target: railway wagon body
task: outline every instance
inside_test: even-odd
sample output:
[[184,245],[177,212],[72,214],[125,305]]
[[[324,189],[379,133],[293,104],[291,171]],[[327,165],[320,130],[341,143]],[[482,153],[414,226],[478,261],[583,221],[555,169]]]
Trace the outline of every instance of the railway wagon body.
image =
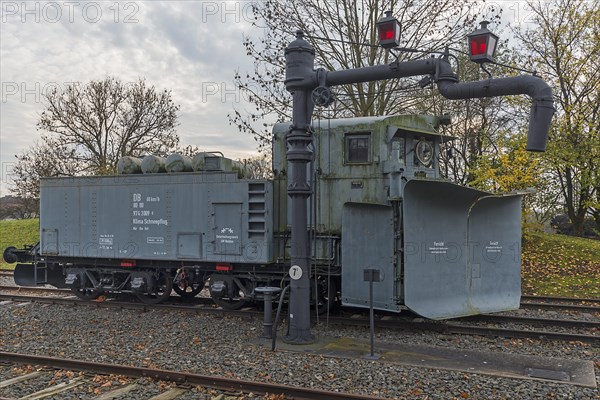
[[[272,181],[256,179],[240,179],[236,171],[218,170],[197,173],[131,174],[124,175],[43,179],[41,183],[40,226],[40,242],[35,250],[38,256],[33,265],[21,264],[15,269],[15,280],[22,285],[49,283],[59,287],[71,287],[81,298],[92,299],[104,292],[134,291],[144,302],[160,302],[170,294],[173,279],[176,284],[174,288],[180,295],[195,295],[203,288],[208,277],[212,277],[213,297],[225,307],[241,307],[254,288],[234,277],[239,270],[250,271],[258,266],[273,265]],[[262,267],[261,272],[270,271],[280,275],[280,271]],[[217,286],[226,291],[219,298]],[[267,282],[276,279],[268,274]]]
[[[375,284],[374,308],[396,312],[406,307],[428,318],[439,319],[518,308],[520,299],[520,195],[500,196],[452,184],[440,178],[438,160],[441,143],[452,138],[439,134],[440,117],[405,115],[318,121],[314,123],[313,161],[307,166],[313,194],[308,200],[313,303],[321,311],[339,301],[346,306],[369,307],[368,284],[363,280],[365,267],[379,269],[381,281]],[[287,190],[288,174],[285,137],[290,124],[276,124],[273,131],[273,180],[241,178],[238,172],[217,169],[178,173],[116,175],[108,177],[50,178],[41,182],[40,244],[31,250],[30,263],[17,265],[14,278],[22,284],[49,283],[73,288],[80,297],[92,298],[104,291],[131,291],[147,302],[162,301],[173,289],[185,296],[198,294],[207,281],[212,298],[223,307],[238,308],[250,300],[262,299],[255,287],[284,285],[288,278],[290,234]],[[25,261],[23,253],[13,249],[7,256]]]
[[188,174],[120,175],[107,177],[47,179],[42,183],[41,224],[41,249],[43,255],[87,259],[116,259],[125,264],[139,262],[175,262],[181,260],[193,260],[199,262],[244,263],[272,263],[272,222],[265,206],[272,203],[272,182],[257,180],[247,181],[237,179],[236,174]]

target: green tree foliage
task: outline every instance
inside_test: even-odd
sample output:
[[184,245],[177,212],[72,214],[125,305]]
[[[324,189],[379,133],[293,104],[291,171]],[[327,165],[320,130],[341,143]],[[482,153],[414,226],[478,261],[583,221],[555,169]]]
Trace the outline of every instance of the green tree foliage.
[[496,153],[483,155],[478,159],[477,168],[472,169],[474,178],[471,184],[475,187],[485,190],[497,192],[507,192],[520,191],[534,188],[538,185],[539,177],[543,170],[539,157],[525,150],[527,137],[521,135],[516,135],[498,140],[498,146],[501,150]]
[[600,0],[555,0],[551,2],[529,3],[537,25],[536,29],[516,30],[517,37],[521,43],[524,52],[529,55],[529,63],[547,79],[554,89],[557,110],[549,140],[548,150],[545,157],[547,166],[560,190],[567,214],[573,224],[577,234],[582,234],[586,214],[591,210],[597,213],[600,222],[600,182],[599,175],[600,143]]
[[483,190],[505,193],[512,192],[524,192],[528,194],[523,197],[523,220],[527,229],[531,230],[538,230],[539,224],[549,221],[556,213],[558,198],[558,193],[553,187],[553,181],[544,162],[544,155],[529,152],[525,150],[527,139],[526,135],[521,133],[514,134],[507,133],[497,141],[497,151],[483,154],[479,157],[470,170],[472,178],[470,185]]

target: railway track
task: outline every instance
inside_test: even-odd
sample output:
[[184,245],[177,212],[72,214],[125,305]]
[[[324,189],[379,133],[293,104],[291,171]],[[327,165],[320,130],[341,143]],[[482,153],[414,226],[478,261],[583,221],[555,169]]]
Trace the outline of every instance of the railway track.
[[582,298],[570,297],[548,296],[541,296],[521,295],[521,301],[524,302],[566,302],[585,303],[600,304],[600,298]]
[[572,311],[587,312],[589,313],[600,312],[600,306],[587,305],[573,304],[549,303],[541,302],[521,302],[520,308],[525,309],[541,310],[545,310],[566,311],[564,310]]
[[[600,303],[600,298],[583,298],[571,297],[549,296],[543,296],[521,295],[521,308],[536,309],[567,309],[585,312],[595,312],[599,311]],[[39,287],[20,287],[24,291],[32,291],[52,293],[70,292],[64,289],[58,289]],[[12,277],[14,272],[10,270],[0,270],[0,276]],[[13,290],[17,286],[0,285],[0,290]],[[566,303],[580,303],[578,304],[564,304]]]
[[67,289],[61,289],[41,287],[24,287],[4,285],[0,285],[0,290],[6,292],[14,292],[35,293],[58,294],[72,294],[72,291]]
[[526,309],[553,310],[566,310],[584,312],[600,312],[600,299],[596,298],[579,298],[567,297],[545,296],[522,296],[520,307]]
[[[0,359],[4,362],[19,364],[40,366],[73,371],[80,371],[93,374],[118,375],[133,378],[147,377],[158,380],[188,385],[196,385],[215,389],[219,391],[242,393],[251,393],[263,395],[282,395],[286,398],[314,400],[340,399],[359,400],[377,400],[383,398],[372,396],[337,392],[271,383],[197,374],[189,372],[173,371],[151,368],[102,363],[35,355],[0,352]],[[47,392],[53,391],[55,395],[59,389],[68,390],[75,387],[77,383],[81,384],[82,376],[59,388],[51,387],[44,390]],[[116,394],[125,395],[124,388],[116,388],[114,397],[107,393],[104,398],[116,398]],[[11,382],[0,382],[0,386],[19,383],[16,378]],[[32,393],[26,398],[41,398]],[[181,394],[187,389],[179,388],[177,395]],[[161,399],[174,398],[164,394]]]
[[[564,310],[595,313],[600,311],[600,299],[590,298],[573,298],[563,297],[541,296],[522,296],[520,307],[524,309],[545,310],[553,310],[560,311]],[[61,289],[41,287],[23,287],[7,285],[0,285],[0,290],[7,292],[26,292],[53,294],[71,294],[72,292],[68,289]],[[575,302],[581,304],[566,304]],[[198,299],[199,297],[194,298]]]
[[[405,320],[400,322],[391,320],[379,320],[375,322],[377,328],[400,329],[414,331],[431,331],[444,334],[457,335],[469,335],[525,339],[553,340],[560,341],[576,341],[600,346],[600,336],[585,334],[558,332],[543,330],[502,328],[498,327],[475,325],[469,325],[462,320],[440,321],[421,321],[417,322]],[[342,325],[349,325],[368,326],[367,320],[341,318],[339,317],[330,318],[328,323],[336,323]],[[514,317],[510,323],[529,324],[533,321],[536,326],[550,326],[553,320],[547,319],[520,318],[516,323],[518,317]],[[600,323],[581,321],[572,321],[576,324],[580,323],[588,328],[599,329]],[[482,316],[489,322],[502,323],[502,318],[498,319],[491,315]]]
[[596,321],[575,320],[571,319],[545,318],[537,318],[521,316],[499,315],[495,315],[487,314],[461,318],[460,320],[477,322],[492,323],[504,323],[525,324],[535,326],[552,326],[570,328],[585,328],[600,329],[600,322]]
[[[400,316],[385,317],[376,321],[376,327],[381,328],[416,331],[430,331],[447,334],[477,335],[495,337],[518,338],[528,338],[544,340],[575,341],[594,344],[600,346],[600,336],[587,334],[528,329],[514,329],[485,325],[468,325],[469,322],[492,324],[516,324],[528,326],[545,327],[551,326],[578,329],[600,330],[600,322],[594,321],[589,321],[536,318],[515,316],[491,315],[484,315],[449,321],[430,321]],[[59,304],[126,309],[162,309],[202,314],[211,313],[233,315],[246,318],[262,318],[262,312],[254,310],[240,310],[232,311],[215,308],[210,299],[205,299],[204,304],[201,298],[197,298],[199,304],[193,305],[167,304],[153,305],[138,303],[114,301],[90,302],[68,297],[43,297],[27,296],[16,294],[0,294],[0,301],[29,302],[48,304]],[[339,325],[349,325],[369,327],[369,320],[365,317],[351,318],[347,316],[329,316],[328,323]]]

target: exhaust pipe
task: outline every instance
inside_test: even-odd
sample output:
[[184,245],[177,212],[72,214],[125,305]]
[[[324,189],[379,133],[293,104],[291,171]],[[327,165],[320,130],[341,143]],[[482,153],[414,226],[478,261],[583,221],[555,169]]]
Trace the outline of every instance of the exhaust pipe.
[[448,99],[464,99],[526,94],[533,98],[530,113],[527,148],[528,151],[539,152],[545,151],[548,134],[552,117],[555,111],[552,90],[548,84],[538,77],[529,75],[485,80],[483,81],[459,83],[447,59],[439,59],[439,72],[437,78],[437,85],[441,94]]

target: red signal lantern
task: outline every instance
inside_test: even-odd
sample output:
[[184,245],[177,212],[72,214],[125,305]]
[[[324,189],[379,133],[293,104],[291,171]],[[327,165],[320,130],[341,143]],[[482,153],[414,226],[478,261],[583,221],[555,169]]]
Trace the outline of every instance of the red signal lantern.
[[379,45],[387,49],[398,47],[400,43],[400,33],[401,27],[399,22],[396,18],[392,16],[392,11],[386,11],[385,16],[380,19],[377,23]]
[[494,56],[498,40],[498,36],[497,36],[487,29],[488,21],[482,21],[480,24],[481,28],[467,35],[470,57],[472,61],[479,63],[489,62],[494,63]]

